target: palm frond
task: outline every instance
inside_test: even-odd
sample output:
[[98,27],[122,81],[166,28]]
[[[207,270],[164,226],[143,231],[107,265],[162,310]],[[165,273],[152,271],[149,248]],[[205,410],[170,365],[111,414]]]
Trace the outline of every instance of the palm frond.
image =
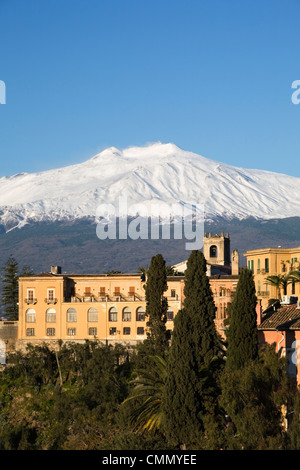
[[130,416],[130,420],[136,430],[141,432],[146,431],[155,431],[159,429],[162,421],[162,401],[164,386],[166,375],[166,361],[160,356],[154,356],[150,358],[152,362],[152,367],[147,371],[141,372],[136,379],[132,382],[133,388],[131,395],[126,399],[124,400],[123,404],[130,402],[136,403],[136,406]]

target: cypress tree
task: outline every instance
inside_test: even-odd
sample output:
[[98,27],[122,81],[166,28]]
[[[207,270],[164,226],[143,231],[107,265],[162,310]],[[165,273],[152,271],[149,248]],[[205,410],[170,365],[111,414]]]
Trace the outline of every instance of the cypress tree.
[[2,304],[4,307],[4,314],[11,320],[18,320],[18,264],[15,259],[11,256],[8,260],[5,266],[2,268],[4,273],[2,280]]
[[154,354],[159,354],[163,355],[169,344],[166,327],[168,303],[164,293],[167,289],[167,278],[165,261],[160,253],[155,256],[152,257],[149,269],[145,288],[146,296],[146,307],[147,325],[149,329],[147,339]]
[[194,250],[189,257],[185,274],[184,303],[183,308],[177,314],[175,318],[171,345],[168,358],[167,371],[163,402],[164,420],[164,428],[167,438],[175,444],[179,444],[184,448],[188,445],[192,445],[200,441],[204,435],[207,421],[212,423],[211,416],[216,416],[218,388],[213,364],[219,363],[216,359],[220,357],[221,345],[214,323],[215,313],[215,307],[209,281],[206,272],[206,262],[203,254],[199,251]]
[[257,300],[255,292],[255,287],[252,272],[244,267],[240,274],[235,296],[231,308],[231,316],[227,336],[228,342],[226,368],[239,369],[243,367],[251,360],[255,360],[258,356],[258,344],[257,325],[256,304]]

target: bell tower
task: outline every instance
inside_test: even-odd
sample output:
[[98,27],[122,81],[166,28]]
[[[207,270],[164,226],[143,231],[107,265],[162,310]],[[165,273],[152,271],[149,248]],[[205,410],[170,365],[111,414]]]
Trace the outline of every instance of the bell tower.
[[203,253],[205,258],[208,263],[217,265],[230,266],[231,262],[230,249],[230,242],[229,233],[227,232],[225,236],[223,231],[220,236],[216,234],[212,236],[211,233],[205,233],[203,243]]

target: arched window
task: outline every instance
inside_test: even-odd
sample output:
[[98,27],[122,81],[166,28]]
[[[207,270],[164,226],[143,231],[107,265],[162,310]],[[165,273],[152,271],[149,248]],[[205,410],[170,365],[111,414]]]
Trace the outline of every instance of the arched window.
[[88,321],[91,322],[97,322],[98,320],[98,312],[97,308],[93,307],[91,307],[88,311]]
[[174,312],[172,308],[170,307],[168,307],[167,314],[167,320],[169,321],[173,321],[174,319]]
[[217,256],[217,247],[216,245],[212,245],[210,248],[210,257],[212,258],[216,258]]
[[123,310],[122,320],[125,321],[131,321],[131,311],[129,307],[125,307]]
[[26,322],[30,323],[35,322],[36,322],[36,311],[34,309],[31,308],[27,309],[25,316],[26,314]]
[[117,321],[117,309],[115,307],[111,307],[109,311],[109,321]]
[[67,311],[67,322],[77,322],[77,312],[75,308],[69,308]]
[[49,308],[48,310],[47,308],[46,315],[46,322],[56,322],[56,310],[53,308]]
[[136,321],[145,321],[145,311],[144,307],[138,307],[136,310]]

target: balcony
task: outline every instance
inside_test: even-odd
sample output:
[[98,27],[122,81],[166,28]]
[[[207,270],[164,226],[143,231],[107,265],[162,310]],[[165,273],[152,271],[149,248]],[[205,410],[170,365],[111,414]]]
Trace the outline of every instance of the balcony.
[[170,301],[178,301],[179,299],[179,297],[177,293],[175,296],[173,296],[167,297],[167,300]]
[[98,293],[98,301],[101,302],[106,302],[110,301],[109,295],[106,293],[102,291]]
[[271,294],[267,291],[261,291],[257,293],[258,297],[267,297]]
[[[112,295],[106,294],[105,295],[99,293],[97,297],[93,294],[88,296],[80,296],[78,295],[69,297],[65,297],[63,301],[66,303],[97,302],[108,302],[112,303],[119,302],[143,302],[146,300],[145,297],[140,296],[135,293],[134,296],[125,296],[121,293],[117,293],[117,295]],[[175,300],[174,298],[169,300]]]
[[50,304],[56,304],[57,302],[57,298],[45,298],[45,303]]
[[97,301],[97,299],[94,294],[91,294],[85,293],[83,297],[82,296],[82,301],[85,302],[93,302]]
[[37,303],[37,299],[35,298],[25,298],[25,303],[27,303],[27,305],[31,304],[35,304]]

